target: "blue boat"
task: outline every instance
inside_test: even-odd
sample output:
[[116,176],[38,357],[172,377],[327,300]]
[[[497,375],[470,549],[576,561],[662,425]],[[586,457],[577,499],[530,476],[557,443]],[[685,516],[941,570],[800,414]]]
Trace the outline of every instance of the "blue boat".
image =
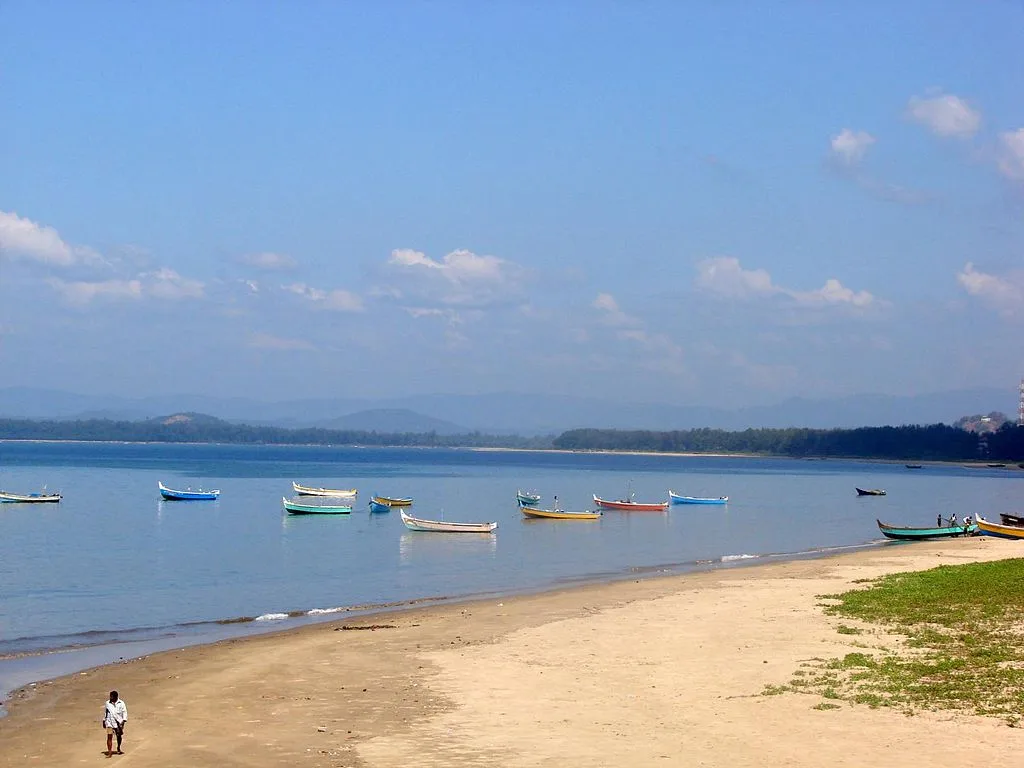
[[980,525],[974,523],[939,526],[909,527],[893,526],[876,519],[877,526],[885,537],[898,540],[917,540],[966,536],[977,534]]
[[673,504],[725,504],[729,501],[727,496],[717,497],[694,497],[679,495],[670,490],[669,493],[670,499]]
[[169,500],[216,500],[219,496],[221,490],[206,490],[200,489],[194,490],[190,488],[183,490],[177,490],[166,487],[162,483],[158,481],[158,487],[163,498]]
[[289,514],[300,515],[310,515],[314,514],[323,515],[327,514],[332,515],[351,513],[352,507],[348,505],[331,503],[327,500],[318,499],[310,502],[290,500],[282,496],[282,503],[284,508]]
[[379,502],[375,496],[369,500],[369,508],[371,513],[379,513],[390,512],[391,506],[380,501]]

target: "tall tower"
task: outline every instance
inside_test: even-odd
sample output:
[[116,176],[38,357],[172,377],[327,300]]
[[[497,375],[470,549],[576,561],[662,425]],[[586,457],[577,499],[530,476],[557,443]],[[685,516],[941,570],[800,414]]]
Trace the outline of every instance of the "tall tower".
[[1019,393],[1020,391],[1018,410],[1018,426],[1024,426],[1024,380],[1022,378]]

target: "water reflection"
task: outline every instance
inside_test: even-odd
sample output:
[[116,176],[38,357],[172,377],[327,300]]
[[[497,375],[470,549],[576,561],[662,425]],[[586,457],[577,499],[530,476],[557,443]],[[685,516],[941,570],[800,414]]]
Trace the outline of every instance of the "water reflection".
[[467,556],[474,557],[484,555],[491,558],[496,554],[498,535],[491,533],[446,533],[405,531],[399,538],[399,561],[403,566],[435,560],[445,560]]

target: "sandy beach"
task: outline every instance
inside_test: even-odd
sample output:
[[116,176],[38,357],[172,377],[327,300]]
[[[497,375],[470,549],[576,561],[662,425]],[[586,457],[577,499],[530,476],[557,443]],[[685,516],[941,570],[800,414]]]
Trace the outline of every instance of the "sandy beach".
[[[736,766],[1017,765],[1024,734],[997,719],[947,712],[920,712],[913,716],[841,702],[837,710],[814,709],[823,699],[806,694],[763,695],[765,686],[786,684],[804,660],[839,657],[864,646],[890,647],[899,640],[883,633],[852,637],[836,632],[840,620],[823,615],[817,596],[854,587],[854,581],[891,572],[1018,556],[1024,552],[1014,541],[974,539],[885,547],[832,557],[573,588],[536,595],[419,608],[159,654],[66,677],[17,692],[8,703],[10,715],[0,720],[0,766],[108,764],[139,766]],[[106,692],[118,688],[130,712],[123,756],[104,757],[105,737],[99,721]]]

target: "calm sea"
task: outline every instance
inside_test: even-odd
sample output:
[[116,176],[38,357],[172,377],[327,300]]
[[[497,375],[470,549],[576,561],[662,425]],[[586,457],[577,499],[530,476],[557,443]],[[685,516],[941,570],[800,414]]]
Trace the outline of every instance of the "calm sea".
[[[880,542],[875,517],[897,524],[933,524],[937,515],[1018,510],[1024,471],[930,466],[912,471],[897,463],[423,449],[134,444],[18,443],[0,443],[0,488],[13,491],[60,490],[61,504],[0,504],[0,688],[90,663],[268,627],[279,628],[352,609],[394,605],[419,598],[447,598],[526,591],[575,582],[711,567],[769,557],[793,557]],[[548,507],[554,494],[569,511],[593,508],[592,494],[621,499],[632,489],[638,500],[665,500],[669,489],[688,496],[730,496],[727,507],[676,505],[666,513],[606,512],[598,522],[525,520],[514,503],[517,488],[538,490]],[[414,496],[413,515],[456,521],[499,521],[496,535],[444,535],[407,532],[397,513],[369,514],[366,503],[372,494]],[[360,490],[350,516],[290,516],[282,511],[281,497],[292,496],[291,481]],[[171,486],[215,487],[223,491],[217,502],[161,502],[157,480]],[[886,497],[856,497],[854,486],[887,488]],[[39,652],[85,647],[104,651],[76,654]]]

